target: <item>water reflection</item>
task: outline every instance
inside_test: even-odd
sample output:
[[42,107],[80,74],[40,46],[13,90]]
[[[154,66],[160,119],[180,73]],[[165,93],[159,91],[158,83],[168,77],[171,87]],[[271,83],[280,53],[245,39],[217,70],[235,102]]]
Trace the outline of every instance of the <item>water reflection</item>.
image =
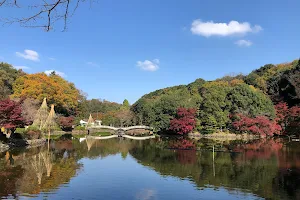
[[[195,185],[194,198],[198,197],[200,191],[208,191],[215,195],[215,199],[223,199],[217,191],[227,190],[229,194],[240,196],[250,193],[256,196],[268,199],[300,199],[300,155],[299,142],[285,142],[281,140],[259,140],[252,142],[224,142],[216,143],[206,140],[202,141],[159,139],[144,141],[133,141],[122,138],[117,138],[109,140],[95,140],[90,138],[86,140],[70,139],[52,141],[48,150],[48,146],[28,149],[17,149],[6,152],[0,153],[0,197],[5,198],[11,197],[16,198],[23,196],[34,197],[40,194],[60,193],[65,185],[70,185],[70,180],[82,179],[87,176],[95,178],[97,173],[89,170],[84,176],[83,172],[93,166],[87,160],[97,160],[107,158],[113,158],[103,160],[102,165],[114,166],[117,162],[119,173],[108,173],[97,178],[110,186],[116,187],[115,179],[121,182],[128,182],[128,174],[121,170],[128,165],[144,174],[146,170],[154,171],[162,177],[177,177],[183,181],[187,180]],[[157,185],[162,184],[161,179],[154,179],[155,175],[148,176],[146,180],[139,179],[132,175],[133,181],[137,188],[136,192],[126,199],[162,199],[171,193],[166,193],[168,187],[157,188]],[[183,198],[188,191],[186,188],[187,182],[177,183],[175,178],[166,183],[177,186],[169,191],[181,190]],[[115,160],[115,155],[119,155],[120,160]],[[147,183],[147,187],[140,187],[145,182]],[[147,168],[139,168],[143,165]],[[211,152],[214,147],[215,152]],[[213,188],[218,190],[209,190]],[[89,188],[81,188],[84,190]],[[95,195],[98,191],[94,191]]]

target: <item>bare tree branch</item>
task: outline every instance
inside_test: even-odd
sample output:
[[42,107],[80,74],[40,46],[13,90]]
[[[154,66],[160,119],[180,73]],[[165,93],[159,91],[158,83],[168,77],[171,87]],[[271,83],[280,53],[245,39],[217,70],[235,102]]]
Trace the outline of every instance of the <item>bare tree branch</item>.
[[0,2],[0,6],[4,5],[6,2],[6,0],[2,0],[4,1]]
[[[7,24],[19,23],[23,27],[41,28],[45,28],[46,31],[50,31],[53,27],[54,23],[58,22],[58,21],[62,20],[64,24],[63,30],[67,30],[67,23],[69,18],[74,15],[75,12],[79,6],[80,3],[87,1],[88,0],[40,0],[40,4],[29,5],[28,8],[30,8],[32,14],[27,17],[17,18],[11,17],[13,18],[0,18],[0,20]],[[22,0],[0,0],[0,8],[6,6],[11,6],[17,8],[22,8],[19,4]],[[90,2],[95,1],[93,0],[89,0]],[[27,1],[28,0],[23,0],[23,2]]]

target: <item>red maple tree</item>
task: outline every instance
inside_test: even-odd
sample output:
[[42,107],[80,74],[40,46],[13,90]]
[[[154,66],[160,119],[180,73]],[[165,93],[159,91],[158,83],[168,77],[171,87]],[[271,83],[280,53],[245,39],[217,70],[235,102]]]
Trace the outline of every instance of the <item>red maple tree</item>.
[[299,132],[300,120],[300,107],[296,106],[294,106],[290,108],[288,107],[287,103],[283,102],[278,103],[280,104],[275,105],[277,119],[276,117],[276,119],[279,125],[280,124],[284,133],[294,134]]
[[21,104],[20,102],[16,102],[12,100],[8,99],[6,99],[1,101],[0,102],[0,126],[10,130],[13,132],[14,132],[17,127],[23,127],[25,124],[25,120],[22,116],[22,111]]
[[289,114],[291,118],[292,116],[293,120],[298,120],[300,117],[300,107],[296,106],[291,107],[289,110]]
[[72,129],[72,127],[74,123],[74,117],[72,116],[68,116],[70,117],[60,117],[58,121],[58,123],[62,129],[62,130],[67,131],[71,131]]
[[275,104],[276,116],[277,117],[276,120],[279,121],[277,122],[283,126],[284,125],[286,125],[286,119],[289,114],[289,109],[287,103],[283,102],[281,102],[276,105]]
[[280,125],[278,125],[276,121],[269,120],[267,117],[263,116],[257,116],[253,118],[245,116],[246,115],[239,114],[236,119],[232,124],[235,129],[240,132],[246,132],[251,133],[256,135],[267,136],[272,136],[275,134],[280,134],[280,133],[282,129]]
[[176,118],[172,119],[170,122],[170,128],[168,129],[181,135],[186,134],[190,132],[195,128],[196,122],[196,110],[194,109],[178,108]]

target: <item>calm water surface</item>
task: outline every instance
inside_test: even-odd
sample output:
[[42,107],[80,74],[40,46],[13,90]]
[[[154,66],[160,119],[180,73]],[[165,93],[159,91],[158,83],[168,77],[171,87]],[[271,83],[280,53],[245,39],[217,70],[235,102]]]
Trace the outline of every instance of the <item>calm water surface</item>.
[[[5,199],[119,199],[125,200],[134,199],[148,200],[161,199],[184,199],[188,200],[199,199],[300,199],[300,153],[299,142],[285,142],[281,140],[262,140],[253,142],[215,143],[208,141],[171,141],[163,139],[159,139],[144,141],[134,141],[126,139],[119,138],[107,140],[96,140],[90,139],[81,141],[77,139],[52,141],[49,152],[47,146],[43,147],[27,149],[17,149],[6,152],[0,153],[0,198]],[[197,150],[179,150],[169,149],[174,148],[192,148]],[[216,151],[212,152],[213,145]]]

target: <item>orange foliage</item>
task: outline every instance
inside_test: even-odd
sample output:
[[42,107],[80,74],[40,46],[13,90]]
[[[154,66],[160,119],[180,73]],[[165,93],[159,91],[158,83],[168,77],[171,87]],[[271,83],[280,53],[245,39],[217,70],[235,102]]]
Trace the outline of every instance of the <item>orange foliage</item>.
[[234,79],[230,81],[230,85],[233,86],[239,85],[244,83],[244,81],[240,79]]
[[65,109],[74,109],[78,105],[79,91],[75,88],[74,84],[67,81],[61,77],[57,75],[52,75],[48,76],[44,73],[39,73],[35,74],[28,74],[24,76],[19,77],[15,82],[13,86],[14,94],[11,96],[14,98],[20,98],[24,97],[27,98],[31,98],[39,100],[41,102],[45,96],[50,104],[54,104],[58,107],[61,107]]

